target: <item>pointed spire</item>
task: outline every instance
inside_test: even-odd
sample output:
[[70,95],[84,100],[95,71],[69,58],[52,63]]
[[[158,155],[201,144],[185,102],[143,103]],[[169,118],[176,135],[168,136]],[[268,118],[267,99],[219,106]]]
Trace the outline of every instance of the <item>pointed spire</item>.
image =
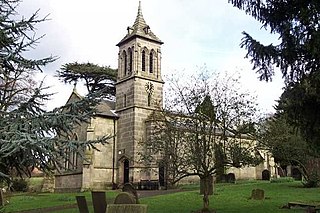
[[146,23],[143,17],[141,6],[141,1],[139,1],[138,12],[134,23],[132,27],[128,27],[127,30],[127,35],[116,45],[119,46],[126,41],[132,38],[137,36],[141,37],[154,41],[158,43],[163,44],[163,42],[151,31],[149,26]]
[[143,17],[141,6],[141,1],[139,1],[138,11],[137,16],[132,28],[134,29],[132,30],[137,30],[145,28],[147,25]]
[[141,3],[141,1],[139,1],[138,12],[138,16],[141,15],[142,16]]

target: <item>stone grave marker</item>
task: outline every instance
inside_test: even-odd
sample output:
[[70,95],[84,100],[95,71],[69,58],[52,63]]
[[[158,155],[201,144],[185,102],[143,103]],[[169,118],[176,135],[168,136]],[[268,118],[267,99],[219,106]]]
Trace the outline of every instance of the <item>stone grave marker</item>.
[[105,213],[106,211],[107,204],[106,201],[106,195],[104,191],[92,191],[91,193],[92,197],[92,201],[94,210],[94,213]]
[[85,196],[76,196],[77,206],[78,204],[79,213],[89,213],[89,212]]
[[264,195],[264,190],[260,189],[253,189],[251,195],[251,199],[258,200],[263,200],[265,198]]
[[124,185],[122,189],[123,192],[127,192],[131,194],[135,197],[136,201],[136,203],[139,203],[137,191],[136,190],[131,183],[128,183],[124,184]]
[[137,204],[137,202],[135,196],[133,194],[126,192],[123,192],[119,193],[116,197],[114,201],[114,204]]

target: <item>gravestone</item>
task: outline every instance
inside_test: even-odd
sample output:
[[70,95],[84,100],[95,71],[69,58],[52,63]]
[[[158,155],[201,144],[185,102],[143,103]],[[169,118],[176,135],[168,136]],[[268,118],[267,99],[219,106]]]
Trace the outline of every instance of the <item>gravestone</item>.
[[227,179],[228,181],[226,182],[231,183],[235,183],[235,174],[234,173],[230,173],[227,175]]
[[3,191],[0,187],[0,207],[3,207],[5,202],[4,203],[4,198]]
[[128,183],[124,184],[124,185],[122,189],[123,192],[127,192],[131,194],[135,197],[137,203],[139,203],[137,191],[136,190],[131,183]]
[[114,204],[137,204],[137,201],[134,195],[130,193],[126,192],[123,192],[119,193],[116,197],[114,201]]
[[251,199],[258,200],[263,200],[265,198],[264,195],[264,190],[260,189],[253,189],[251,195]]
[[147,205],[143,204],[109,204],[107,207],[106,213],[147,213]]
[[89,213],[89,212],[85,196],[76,196],[77,206],[78,204],[79,213]]
[[106,196],[104,191],[93,191],[91,192],[92,196],[92,200],[94,211],[94,213],[105,213],[106,211],[106,207],[107,205],[106,200]]

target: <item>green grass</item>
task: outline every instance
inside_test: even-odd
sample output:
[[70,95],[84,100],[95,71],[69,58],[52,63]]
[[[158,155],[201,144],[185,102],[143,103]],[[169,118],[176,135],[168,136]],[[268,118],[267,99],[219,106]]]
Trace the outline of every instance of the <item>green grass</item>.
[[[264,213],[274,213],[279,212],[283,213],[288,212],[301,212],[301,209],[287,210],[289,209],[279,209],[290,201],[297,201],[318,204],[320,205],[319,188],[311,189],[302,188],[300,182],[282,183],[254,182],[246,183],[242,182],[242,183],[233,185],[221,184],[216,184],[215,193],[210,199],[210,208],[214,208],[217,212],[230,213],[257,213],[255,212]],[[202,196],[199,195],[198,190],[194,191],[186,192],[180,192],[175,194],[146,198],[141,200],[141,203],[148,204],[148,213],[160,213],[165,209],[167,213],[188,212],[202,208]],[[265,193],[266,199],[261,201],[253,200],[249,199],[251,191],[256,188],[264,189]]]
[[[230,213],[257,213],[271,213],[301,212],[301,209],[281,209],[281,207],[291,201],[310,203],[320,205],[320,188],[303,188],[301,182],[294,182],[274,183],[258,181],[253,181],[249,182],[241,182],[234,184],[215,184],[215,194],[210,199],[210,208],[214,208],[217,212]],[[202,207],[202,197],[199,193],[198,186],[193,185],[181,186],[186,190],[191,190],[176,193],[145,198],[140,199],[140,203],[148,205],[148,213],[189,213]],[[6,206],[6,212],[11,212],[20,210],[31,209],[35,207],[45,207],[70,204],[75,203],[75,196],[80,193],[44,193],[40,194],[20,194],[13,196],[10,200],[10,204]],[[263,189],[265,192],[266,199],[261,201],[253,200],[249,199],[252,190],[257,188]],[[107,191],[107,197],[110,203],[116,195],[118,191]],[[55,213],[74,213],[78,212],[77,208],[61,210]],[[91,196],[89,192],[81,193],[81,194],[86,195],[87,201],[91,202]],[[91,205],[90,212],[93,212]]]
[[[75,204],[76,202],[75,195],[85,195],[87,202],[92,202],[91,193],[89,192],[82,193],[28,193],[30,194],[24,193],[15,194],[9,198],[9,204],[5,206],[5,212],[12,212],[24,210],[28,210],[38,208],[42,208]],[[112,202],[118,192],[116,191],[108,191],[106,194],[109,202]],[[73,212],[79,212],[77,211],[70,211]],[[67,212],[66,210],[61,212]],[[78,209],[73,209],[76,210]]]

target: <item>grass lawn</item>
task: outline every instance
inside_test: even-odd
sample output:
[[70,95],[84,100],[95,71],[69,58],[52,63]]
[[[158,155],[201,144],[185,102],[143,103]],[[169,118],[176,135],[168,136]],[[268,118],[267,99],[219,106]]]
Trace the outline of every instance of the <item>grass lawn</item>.
[[[291,201],[311,203],[320,205],[320,188],[307,189],[302,187],[300,182],[282,183],[275,183],[263,182],[242,183],[231,185],[221,184],[217,184],[215,190],[215,195],[210,198],[210,207],[214,209],[218,212],[229,213],[258,213],[273,213],[280,212],[278,213],[293,212],[301,212],[301,209],[281,209],[281,207]],[[164,212],[168,213],[185,212],[189,212],[202,208],[202,196],[199,195],[198,190],[195,191],[181,192],[174,194],[160,196],[141,199],[141,203],[148,204],[148,212],[153,213],[157,213]],[[266,199],[261,201],[249,199],[251,191],[256,188],[264,189],[265,193]]]
[[[301,212],[301,209],[281,209],[281,207],[291,201],[303,202],[307,203],[320,204],[320,188],[307,189],[302,187],[300,182],[278,183],[273,183],[258,181],[242,182],[235,184],[215,184],[215,194],[210,199],[210,207],[214,209],[218,212],[229,213],[233,212],[258,213],[270,213]],[[199,194],[198,186],[188,186],[184,188],[191,191],[185,191],[172,194],[162,195],[140,199],[140,203],[148,205],[148,213],[189,213],[202,207],[202,198]],[[30,209],[34,207],[44,207],[71,204],[75,202],[75,196],[81,193],[45,193],[46,194],[19,194],[11,197],[10,202],[6,207],[6,212],[12,212],[20,210]],[[252,189],[261,188],[265,191],[266,199],[261,201],[253,200],[249,199]],[[107,191],[107,198],[111,201],[116,195],[117,191]],[[73,213],[78,212],[77,208],[67,209],[58,212]],[[87,201],[91,202],[91,196],[89,192],[83,193],[86,197]]]
[[[68,205],[76,203],[75,196],[78,195],[84,195],[88,203],[92,203],[91,192],[85,192],[83,193],[20,193],[13,196],[9,198],[9,204],[5,206],[5,212],[14,212],[24,210],[28,210],[38,208],[42,208]],[[107,191],[107,202],[112,202],[118,193],[118,191]],[[79,212],[77,208],[73,209],[60,211],[63,212]]]

